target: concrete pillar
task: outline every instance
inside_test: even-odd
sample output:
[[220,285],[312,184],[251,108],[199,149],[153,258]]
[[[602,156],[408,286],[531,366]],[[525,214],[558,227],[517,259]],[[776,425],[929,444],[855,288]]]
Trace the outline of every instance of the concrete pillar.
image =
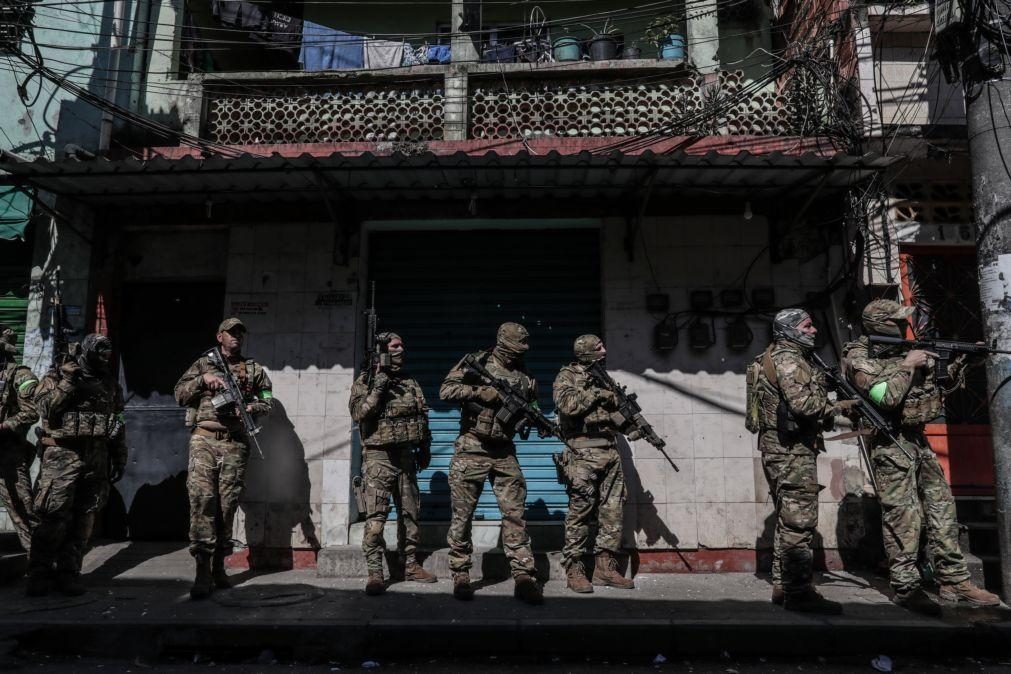
[[453,0],[451,22],[452,31],[451,35],[452,57],[453,62],[477,62],[479,58],[478,47],[474,42],[471,34],[462,31],[461,26],[464,14],[464,0]]
[[708,75],[716,73],[719,69],[719,38],[717,8],[718,4],[717,0],[704,0],[691,3],[688,12],[689,17],[687,21],[687,37],[688,57],[701,73]]
[[460,63],[454,63],[449,66],[445,77],[444,96],[444,121],[445,139],[452,141],[462,141],[468,138],[469,91],[468,76],[468,65]]

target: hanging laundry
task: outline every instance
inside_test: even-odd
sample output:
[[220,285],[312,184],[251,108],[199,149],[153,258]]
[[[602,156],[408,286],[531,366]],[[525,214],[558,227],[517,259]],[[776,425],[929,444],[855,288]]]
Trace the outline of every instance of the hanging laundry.
[[266,18],[260,6],[244,0],[212,0],[212,13],[222,24],[257,31],[262,30]]
[[289,53],[293,56],[297,56],[299,52],[303,29],[302,24],[302,19],[294,17],[272,10],[267,16],[261,31],[251,35],[256,39],[266,42],[272,46]]
[[405,43],[393,41],[368,39],[364,43],[364,68],[369,69],[382,69],[398,67],[402,65]]
[[404,50],[402,61],[400,65],[405,66],[411,66],[427,64],[427,49],[423,47],[416,49],[407,43]]
[[429,63],[448,64],[451,60],[451,50],[449,45],[428,45],[427,58]]
[[302,43],[299,60],[305,71],[314,71],[348,69],[360,69],[364,67],[364,38],[304,20],[302,30]]

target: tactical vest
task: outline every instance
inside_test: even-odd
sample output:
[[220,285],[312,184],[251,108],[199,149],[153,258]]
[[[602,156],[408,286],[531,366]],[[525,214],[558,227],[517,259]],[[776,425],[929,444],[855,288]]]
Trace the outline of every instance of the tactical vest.
[[[898,424],[905,427],[920,427],[938,417],[943,412],[943,402],[942,393],[936,384],[933,368],[926,372],[919,368],[913,376],[913,382],[899,410],[887,411],[881,410],[886,417],[890,416]],[[878,369],[875,375],[876,381],[883,381],[895,375],[902,367],[903,355],[871,357],[868,346],[863,338],[857,342],[852,343],[844,348],[844,362],[847,369],[851,368],[850,359],[866,359],[874,362]]]
[[58,421],[58,425],[52,425],[48,430],[49,435],[57,439],[115,439],[124,429],[124,420],[122,414],[116,410],[116,383],[110,376],[99,379],[87,379],[77,385],[70,408],[64,411]]
[[[495,441],[511,441],[516,432],[515,428],[505,428],[495,417],[499,409],[497,404],[488,405],[479,400],[466,402],[461,409],[461,434],[469,433],[483,439]],[[495,376],[508,381],[522,390],[528,392],[532,389],[533,379],[521,369],[509,370],[501,367],[488,351],[477,353],[479,362]],[[467,383],[478,386],[488,384],[475,375],[469,373],[464,377]]]
[[[588,412],[581,416],[573,416],[558,412],[558,422],[565,439],[584,437],[613,437],[616,432],[620,430],[611,413],[601,405],[595,403]],[[605,390],[594,384],[582,365],[578,362],[568,365],[564,369],[574,373],[573,384],[577,389],[584,390],[590,395]]]
[[[237,413],[231,410],[216,410],[212,402],[215,393],[205,390],[201,394],[196,408],[187,408],[186,415],[186,424],[189,428],[203,421],[214,421],[230,427],[241,423]],[[239,386],[244,401],[248,404],[255,401],[255,393],[252,382],[258,366],[252,358],[237,363],[228,365]],[[201,358],[202,364],[201,373],[213,373],[223,376],[222,372],[212,364],[206,356]]]
[[427,415],[420,387],[412,378],[393,378],[381,402],[381,410],[378,416],[373,415],[359,423],[359,431],[363,445],[368,447],[407,443],[418,444],[427,438]]

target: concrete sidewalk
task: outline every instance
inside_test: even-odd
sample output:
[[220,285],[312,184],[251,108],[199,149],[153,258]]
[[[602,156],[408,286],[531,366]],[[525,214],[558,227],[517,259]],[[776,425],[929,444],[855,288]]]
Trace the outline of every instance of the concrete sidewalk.
[[198,603],[187,598],[193,563],[183,545],[115,543],[97,546],[86,559],[85,580],[91,591],[84,597],[27,599],[21,580],[0,589],[3,605],[0,628],[5,636],[28,648],[105,656],[146,657],[199,653],[223,658],[252,656],[264,649],[295,658],[488,655],[493,654],[565,655],[614,653],[684,655],[735,654],[777,655],[875,653],[930,655],[1005,653],[1011,650],[1011,612],[947,608],[943,620],[913,615],[891,604],[883,581],[846,573],[825,573],[819,581],[823,593],[845,605],[844,616],[828,618],[789,613],[769,603],[769,582],[750,574],[663,574],[638,576],[634,592],[602,588],[592,595],[574,595],[559,580],[547,583],[545,605],[533,608],[513,599],[511,581],[493,581],[481,586],[473,603],[453,600],[448,577],[434,584],[395,583],[383,597],[365,597],[362,579],[320,578],[313,569],[269,573],[245,571],[231,574],[238,586]]

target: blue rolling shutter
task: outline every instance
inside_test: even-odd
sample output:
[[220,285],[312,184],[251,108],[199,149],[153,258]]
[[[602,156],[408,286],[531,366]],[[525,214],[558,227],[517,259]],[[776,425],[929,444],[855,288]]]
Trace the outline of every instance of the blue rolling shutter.
[[[552,418],[554,414],[551,387],[559,368],[572,360],[572,343],[577,335],[590,332],[599,334],[601,313],[599,247],[599,233],[596,229],[374,232],[370,237],[370,281],[375,281],[380,330],[392,330],[403,336],[407,349],[407,367],[422,386],[430,407],[434,439],[432,466],[420,476],[423,520],[447,522],[450,518],[448,469],[459,427],[459,410],[440,401],[437,390],[446,374],[465,353],[493,346],[497,328],[503,321],[523,322],[531,334],[527,368],[537,380],[540,406]],[[557,483],[551,454],[563,447],[556,439],[539,440],[534,432],[527,441],[518,440],[518,456],[528,484],[527,517],[531,520],[561,519],[566,513],[567,500],[563,487]],[[491,487],[487,483],[476,515],[479,520],[501,518]]]

